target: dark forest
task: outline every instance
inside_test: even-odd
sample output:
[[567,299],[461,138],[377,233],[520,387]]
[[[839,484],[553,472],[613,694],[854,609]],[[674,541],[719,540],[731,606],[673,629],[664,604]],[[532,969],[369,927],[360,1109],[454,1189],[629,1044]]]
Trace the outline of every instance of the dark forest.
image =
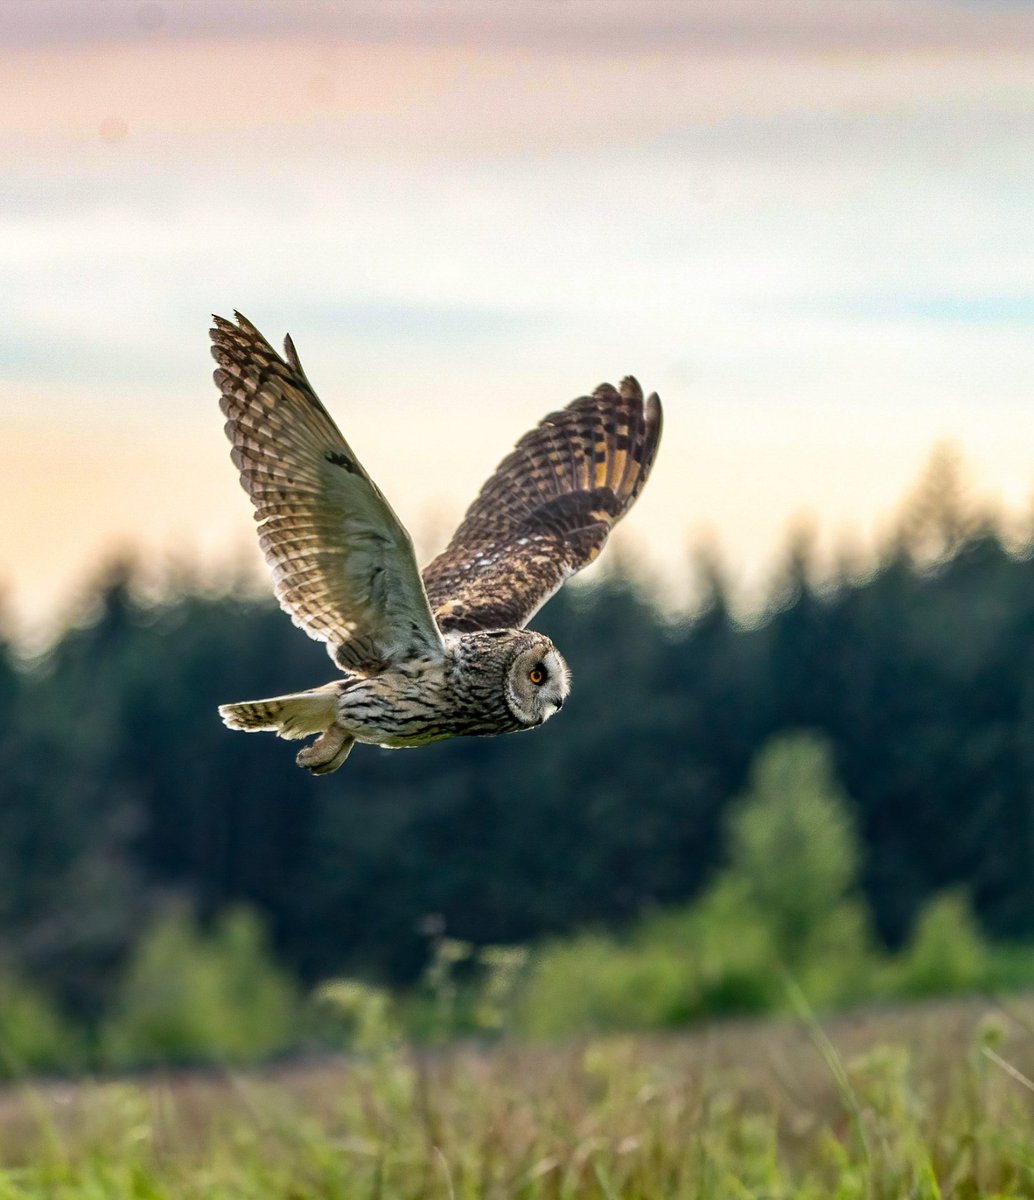
[[127,952],[157,913],[186,901],[204,920],[242,901],[264,915],[281,961],[306,982],[346,973],[398,985],[415,980],[426,962],[429,928],[479,944],[519,943],[592,924],[614,923],[699,893],[717,864],[723,815],[760,747],[779,731],[814,730],[828,740],[864,846],[863,889],[884,942],[896,946],[929,895],[965,883],[984,927],[995,937],[1034,935],[1034,561],[987,516],[968,510],[957,476],[943,458],[935,460],[876,563],[817,581],[806,538],[790,545],[766,610],[748,625],[733,617],[719,566],[701,561],[692,617],[674,621],[620,568],[591,588],[567,588],[536,619],[572,664],[575,691],[561,718],[533,735],[443,743],[415,752],[360,748],[335,778],[315,781],[292,765],[294,747],[269,736],[230,735],[217,718],[217,703],[309,686],[333,674],[322,648],[299,633],[269,599],[186,584],[159,601],[138,599],[131,565],[113,565],[96,584],[91,621],[66,629],[40,659],[25,665],[9,642],[0,653],[0,779],[0,927],[3,967],[35,981],[84,1014],[100,1007]]

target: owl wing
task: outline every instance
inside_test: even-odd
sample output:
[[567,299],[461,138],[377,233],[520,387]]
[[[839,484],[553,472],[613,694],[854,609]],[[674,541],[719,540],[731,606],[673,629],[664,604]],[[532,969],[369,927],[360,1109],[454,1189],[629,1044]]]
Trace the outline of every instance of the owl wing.
[[523,437],[483,487],[445,551],[424,568],[424,582],[438,625],[443,631],[522,627],[569,577],[596,558],[612,528],[634,503],[649,474],[662,430],[662,409],[656,393],[645,402],[638,381],[628,376],[617,391],[608,383],[549,416]]
[[328,653],[341,666],[367,669],[422,653],[441,654],[444,646],[422,584],[409,535],[358,460],[308,382],[289,337],[285,341],[286,363],[248,321],[237,313],[238,326],[215,316],[212,353],[220,367],[214,373],[235,465],[254,506],[260,544],[272,570],[276,596],[293,621],[315,639],[327,642]]

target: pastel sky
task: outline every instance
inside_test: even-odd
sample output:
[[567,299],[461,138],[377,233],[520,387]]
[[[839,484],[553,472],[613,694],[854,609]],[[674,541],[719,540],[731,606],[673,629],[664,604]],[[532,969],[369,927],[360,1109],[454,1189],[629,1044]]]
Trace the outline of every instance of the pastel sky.
[[228,460],[208,359],[208,314],[241,309],[276,343],[290,329],[316,389],[428,555],[517,436],[547,412],[602,381],[633,373],[666,402],[666,435],[654,477],[620,538],[664,580],[685,579],[690,545],[713,539],[747,593],[769,574],[791,524],[810,520],[824,545],[872,546],[938,441],[960,447],[977,491],[1026,513],[1034,488],[1034,4],[945,0],[340,0],[336,2],[212,0],[5,0],[0,9],[0,466],[7,481],[0,519],[0,572],[23,630],[44,629],[106,554],[133,545],[156,563],[171,554],[197,558],[209,569],[255,556],[249,507]]

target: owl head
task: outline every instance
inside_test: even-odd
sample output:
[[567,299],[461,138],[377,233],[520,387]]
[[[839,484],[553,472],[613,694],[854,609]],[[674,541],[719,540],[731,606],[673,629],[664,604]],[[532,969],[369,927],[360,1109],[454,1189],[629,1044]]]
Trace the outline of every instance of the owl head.
[[531,631],[522,631],[514,639],[505,677],[505,699],[511,714],[523,726],[528,728],[540,725],[561,708],[570,690],[570,673],[567,664],[548,637]]

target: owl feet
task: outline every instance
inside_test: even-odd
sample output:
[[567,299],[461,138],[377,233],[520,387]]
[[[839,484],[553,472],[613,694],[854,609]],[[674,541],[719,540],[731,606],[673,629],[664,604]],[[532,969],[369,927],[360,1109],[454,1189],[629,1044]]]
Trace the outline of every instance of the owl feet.
[[341,727],[333,725],[312,743],[300,750],[296,756],[296,764],[307,770],[313,775],[324,775],[336,771],[346,760],[354,744],[354,739]]

